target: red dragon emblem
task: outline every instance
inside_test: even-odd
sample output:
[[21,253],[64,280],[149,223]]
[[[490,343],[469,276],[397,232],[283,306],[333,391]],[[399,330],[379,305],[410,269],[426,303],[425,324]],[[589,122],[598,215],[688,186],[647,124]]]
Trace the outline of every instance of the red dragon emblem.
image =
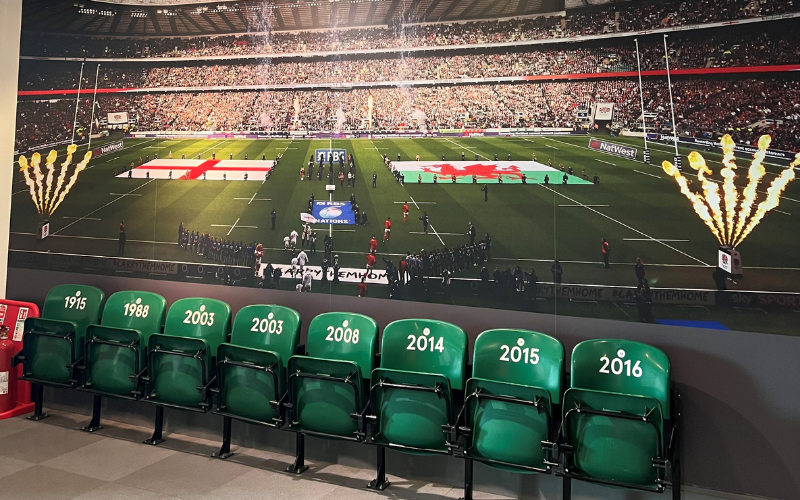
[[479,179],[496,179],[498,175],[501,175],[513,178],[521,179],[523,173],[515,164],[507,167],[499,167],[495,165],[479,164],[469,165],[462,168],[458,168],[448,163],[442,164],[435,164],[431,166],[423,166],[423,172],[438,175],[445,178],[450,178],[455,175],[457,178],[462,177],[471,178],[473,174]]

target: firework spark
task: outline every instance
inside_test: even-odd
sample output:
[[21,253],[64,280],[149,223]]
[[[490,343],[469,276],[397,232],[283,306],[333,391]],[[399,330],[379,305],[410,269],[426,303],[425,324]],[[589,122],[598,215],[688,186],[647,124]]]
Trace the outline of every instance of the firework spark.
[[763,163],[772,138],[766,135],[761,137],[758,142],[758,150],[755,154],[748,171],[748,183],[740,196],[735,184],[737,166],[735,162],[735,143],[729,135],[725,135],[720,142],[723,151],[722,168],[719,173],[722,178],[722,197],[717,182],[709,178],[714,174],[700,153],[692,152],[688,157],[691,167],[695,170],[702,189],[702,194],[693,192],[689,187],[689,182],[673,164],[667,161],[663,162],[662,167],[667,174],[675,178],[682,192],[690,201],[695,212],[708,227],[721,244],[734,247],[741,243],[763,219],[768,212],[779,205],[781,195],[789,183],[796,178],[794,167],[800,166],[800,152],[795,159],[770,185],[763,200],[756,205],[759,185],[766,173]]

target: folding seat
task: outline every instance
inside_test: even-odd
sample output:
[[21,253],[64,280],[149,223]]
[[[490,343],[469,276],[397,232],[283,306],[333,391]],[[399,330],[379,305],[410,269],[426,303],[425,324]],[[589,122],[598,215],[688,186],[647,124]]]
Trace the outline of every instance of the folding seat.
[[569,498],[571,493],[570,478],[640,490],[663,492],[666,485],[672,485],[673,498],[680,498],[680,476],[677,451],[678,443],[677,396],[672,393],[669,360],[665,353],[654,347],[630,340],[588,340],[577,345],[573,351],[571,365],[571,386],[564,394],[561,449],[563,455],[564,497]]
[[105,296],[104,292],[97,288],[83,285],[67,284],[56,286],[48,292],[40,318],[26,318],[22,349],[14,358],[14,365],[22,363],[23,367],[21,379],[33,383],[34,414],[31,419],[38,420],[48,417],[42,410],[43,386],[75,388],[80,382],[78,368],[82,363],[81,355],[84,351],[84,341],[88,325],[98,322],[104,304]]
[[288,364],[288,392],[285,403],[287,424],[286,429],[297,433],[296,461],[286,472],[301,473],[308,468],[304,464],[304,436],[309,435],[334,439],[360,441],[364,437],[359,431],[358,423],[366,404],[369,392],[369,375],[376,365],[378,342],[378,325],[373,319],[359,314],[340,312],[332,312],[319,315],[310,322],[307,339],[305,356],[293,355]]
[[231,321],[231,308],[225,303],[216,299],[200,298],[185,298],[174,302],[168,311],[163,334],[151,334],[148,340],[147,367],[136,376],[146,383],[146,391],[144,400],[156,404],[155,430],[152,437],[146,443],[155,445],[162,442],[163,418],[164,407],[168,407],[200,412],[207,412],[210,408],[210,390],[215,384],[215,358],[219,345],[228,340]]
[[90,432],[100,429],[101,396],[137,400],[142,393],[137,375],[146,366],[146,349],[150,335],[160,333],[164,325],[166,310],[166,300],[158,294],[141,291],[124,291],[113,294],[109,297],[104,308],[100,325],[88,325],[86,332],[86,340],[84,348],[84,381],[80,389],[94,393],[93,417],[91,423],[83,429]]
[[384,329],[381,346],[380,367],[372,371],[370,405],[365,417],[366,441],[378,445],[377,477],[367,486],[372,489],[384,490],[389,484],[385,476],[385,447],[417,454],[450,454],[443,426],[451,426],[455,419],[454,411],[464,388],[467,359],[467,336],[461,328],[441,321],[418,319],[407,319],[393,322]]
[[476,339],[473,356],[473,376],[467,381],[464,404],[455,424],[444,427],[448,437],[448,444],[457,456],[465,458],[465,473],[464,500],[472,500],[472,460],[513,472],[524,473],[550,473],[554,458],[550,456],[560,420],[560,412],[553,409],[560,407],[564,369],[564,347],[558,340],[543,334],[525,330],[497,329],[483,332]]
[[220,344],[217,356],[217,388],[211,390],[217,395],[217,408],[211,411],[224,416],[222,449],[213,456],[220,458],[230,457],[231,418],[277,428],[283,424],[280,408],[286,385],[286,367],[290,357],[297,351],[300,335],[301,319],[299,314],[290,308],[274,305],[253,305],[242,308],[235,316],[230,342]]

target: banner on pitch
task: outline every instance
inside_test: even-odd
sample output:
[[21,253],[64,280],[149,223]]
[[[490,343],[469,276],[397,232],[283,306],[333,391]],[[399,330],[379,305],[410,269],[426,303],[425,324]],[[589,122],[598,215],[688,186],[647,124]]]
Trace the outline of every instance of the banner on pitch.
[[129,121],[128,112],[118,112],[116,113],[108,113],[107,120],[108,125],[120,125],[127,124]]
[[92,153],[95,158],[111,153],[123,150],[124,148],[124,144],[122,140],[118,140],[93,149]]
[[315,153],[315,162],[320,162],[321,160],[327,163],[332,162],[337,163],[341,162],[343,163],[347,161],[347,151],[343,149],[317,149]]
[[315,201],[311,214],[314,220],[306,220],[311,223],[324,224],[349,225],[356,225],[355,215],[350,202]]
[[590,139],[589,148],[613,155],[633,160],[637,158],[637,149],[633,147],[625,146],[596,139]]

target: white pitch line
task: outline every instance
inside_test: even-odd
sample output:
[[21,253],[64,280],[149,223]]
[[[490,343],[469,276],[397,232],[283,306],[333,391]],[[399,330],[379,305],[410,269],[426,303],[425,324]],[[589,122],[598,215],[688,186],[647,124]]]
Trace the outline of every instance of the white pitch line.
[[772,209],[775,211],[779,213],[780,213],[791,216],[791,214],[784,211],[782,211],[778,209]]
[[[656,240],[645,233],[634,228],[605,214],[587,206],[588,210],[592,211],[601,216],[619,224],[649,239]],[[709,264],[704,262],[689,254],[663,242],[659,242],[659,243],[695,261],[705,265],[707,267],[713,267]],[[537,185],[554,193],[574,203],[578,204],[579,202],[545,185],[537,184]]]
[[657,242],[688,242],[691,240],[681,239],[660,239],[640,238],[623,238],[623,241],[634,241]]
[[120,159],[120,157],[114,157],[116,158],[112,158],[105,161],[111,161]]
[[[440,235],[447,235],[460,236],[464,236],[464,234],[462,233],[447,233],[445,232],[441,233],[437,233],[434,231],[435,234]],[[426,235],[430,234],[431,233],[419,232],[410,232],[407,234]]]
[[331,231],[336,232],[357,232],[353,229],[334,229]]
[[26,188],[27,189],[22,190],[12,193],[12,196],[18,194],[28,191],[30,190]]
[[413,197],[410,197],[410,198],[412,202],[419,211],[419,206],[417,202],[415,201]]
[[85,220],[100,221],[103,219],[97,218],[84,217],[66,216],[61,217],[64,219],[74,219]]
[[618,166],[617,165],[603,160],[597,159],[595,159],[596,161],[610,165],[614,166]]
[[236,200],[243,200],[262,201],[272,201],[272,199],[263,199],[255,198],[237,197],[233,199]]
[[662,177],[652,174],[644,172],[643,172],[636,170],[634,170],[632,171],[640,174],[645,175],[656,178],[662,179]]
[[440,241],[444,247],[445,246],[446,246],[444,242],[436,231],[434,227],[430,224],[429,224],[431,229],[432,229],[434,233]]
[[126,194],[118,193],[109,193],[109,195],[114,196],[129,196],[140,197],[143,195],[139,194],[135,194],[125,193]]
[[[95,210],[91,212],[84,217],[88,217],[94,214],[100,210],[119,200],[125,198],[129,194],[149,184],[156,179],[151,179],[145,183],[133,189],[124,195],[118,197]],[[51,234],[55,235],[73,225],[82,219],[77,219],[77,220],[60,229]]]
[[597,204],[589,204],[585,205],[581,204],[562,204],[558,206],[561,207],[609,207],[609,205]]
[[461,148],[486,159],[486,160],[490,160],[490,158],[479,153],[477,153],[473,150],[462,146],[448,138],[444,138],[444,140],[445,140],[452,143]]
[[[430,202],[418,201],[420,202],[415,202],[415,205],[420,204],[437,204],[437,202]],[[404,204],[407,202],[394,202],[394,204]]]

